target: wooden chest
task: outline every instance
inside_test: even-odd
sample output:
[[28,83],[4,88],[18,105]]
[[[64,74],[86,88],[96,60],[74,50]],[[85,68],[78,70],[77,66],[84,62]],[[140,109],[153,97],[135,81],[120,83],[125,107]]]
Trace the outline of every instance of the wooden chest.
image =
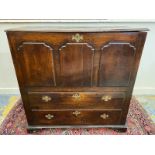
[[25,111],[28,123],[28,128],[61,127],[106,127],[126,129],[125,124],[133,88],[146,36],[147,29],[129,29],[94,27],[78,27],[70,29],[66,27],[57,28],[51,27],[51,28],[44,27],[40,28],[29,28],[6,30],[19,85]]

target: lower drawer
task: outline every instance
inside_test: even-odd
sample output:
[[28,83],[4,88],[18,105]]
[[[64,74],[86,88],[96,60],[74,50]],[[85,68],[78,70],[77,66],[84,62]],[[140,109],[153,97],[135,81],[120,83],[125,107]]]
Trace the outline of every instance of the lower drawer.
[[122,110],[71,110],[63,111],[65,110],[59,111],[61,110],[57,111],[56,110],[52,111],[32,111],[31,118],[31,122],[29,122],[29,125],[116,125],[120,123],[121,111]]

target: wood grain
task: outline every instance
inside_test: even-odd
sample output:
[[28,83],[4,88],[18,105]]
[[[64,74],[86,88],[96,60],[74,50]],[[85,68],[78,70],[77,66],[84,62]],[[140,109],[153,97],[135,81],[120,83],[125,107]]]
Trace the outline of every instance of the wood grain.
[[[132,29],[116,29],[105,31],[94,29],[93,31],[89,29],[80,31],[64,31],[50,30],[46,31],[38,30],[30,31],[25,29],[25,30],[6,31],[18,81],[29,126],[40,126],[79,125],[85,125],[89,126],[98,125],[117,127],[120,126],[125,126],[126,119],[137,73],[140,60],[146,37],[147,32],[141,29],[134,30]],[[104,96],[110,96],[111,100],[105,101],[100,99]],[[45,95],[51,99],[47,102],[46,102],[41,98]],[[81,39],[72,39],[74,36],[82,36]],[[80,95],[80,99],[72,97],[76,94]],[[44,116],[48,115],[54,119],[48,119]],[[72,113],[81,113],[76,116]],[[108,117],[104,119],[107,115]]]

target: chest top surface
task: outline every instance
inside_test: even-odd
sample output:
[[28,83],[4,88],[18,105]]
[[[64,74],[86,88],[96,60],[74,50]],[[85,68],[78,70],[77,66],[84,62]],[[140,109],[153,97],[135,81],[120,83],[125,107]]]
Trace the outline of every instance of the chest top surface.
[[71,23],[69,24],[60,23],[60,24],[56,26],[56,25],[53,24],[49,26],[32,26],[17,28],[9,29],[5,31],[20,31],[33,32],[31,31],[40,32],[134,32],[147,31],[150,29],[139,27],[131,27],[121,26],[117,26],[98,24],[84,24],[84,23],[79,25],[74,23],[72,25]]

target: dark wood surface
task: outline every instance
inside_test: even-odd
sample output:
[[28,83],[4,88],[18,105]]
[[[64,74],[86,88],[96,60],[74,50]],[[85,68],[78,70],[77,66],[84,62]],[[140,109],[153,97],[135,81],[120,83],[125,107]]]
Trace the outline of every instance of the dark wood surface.
[[[97,31],[99,32],[79,32],[75,31],[61,32],[33,31],[15,31],[7,31],[8,38],[11,52],[22,97],[25,110],[29,126],[30,125],[93,125],[125,125],[127,115],[134,85],[142,51],[147,33],[140,29],[136,31],[125,29],[121,31],[117,31],[109,30],[105,32]],[[108,113],[109,117],[105,120],[98,117],[104,112]],[[49,120],[44,116],[48,114],[55,115],[54,119]],[[73,111],[79,111],[82,113],[77,117],[73,117]],[[108,101],[101,99],[105,96],[110,97]],[[75,93],[81,96],[80,97],[74,98]],[[51,100],[46,101],[42,98],[45,97]]]
[[[82,110],[74,109],[76,110],[59,111],[61,110],[49,111],[33,111],[32,114],[30,125],[39,125],[37,124],[44,125],[93,125],[91,124],[96,125],[116,125],[120,123],[121,110],[115,110],[111,111],[103,110]],[[46,118],[46,115],[50,115],[49,114],[53,116],[53,118],[49,119]],[[76,112],[80,113],[77,116],[73,114]],[[103,115],[104,116],[105,114],[105,118],[103,117],[104,118],[100,117]]]
[[[29,103],[30,103],[31,108],[36,109],[79,109],[105,109],[110,108],[108,109],[122,108],[122,107],[124,103],[126,94],[123,92],[101,92],[103,93],[97,92],[28,92]],[[51,98],[51,100],[47,101],[42,100],[42,98],[43,96],[47,96]],[[106,96],[110,96],[111,98],[111,99],[107,101],[101,100],[103,99],[101,98]],[[79,95],[79,98],[75,98],[74,95]]]
[[[10,40],[14,46],[13,48],[16,59],[18,62],[15,68],[19,74],[18,74],[20,82],[19,82],[22,87],[39,86],[48,86],[67,87],[74,86],[72,87],[83,86],[124,86],[128,85],[131,71],[134,64],[132,63],[135,45],[134,45],[138,36],[139,32],[121,33],[79,33],[84,37],[84,42],[76,43],[71,37],[77,33],[46,33],[14,32],[8,32],[8,37],[13,34],[14,38]],[[126,52],[123,52],[122,48],[125,48]],[[112,52],[107,52],[112,49]],[[22,70],[25,72],[20,73]],[[26,49],[29,52],[25,52]],[[105,53],[109,53],[109,55]]]

